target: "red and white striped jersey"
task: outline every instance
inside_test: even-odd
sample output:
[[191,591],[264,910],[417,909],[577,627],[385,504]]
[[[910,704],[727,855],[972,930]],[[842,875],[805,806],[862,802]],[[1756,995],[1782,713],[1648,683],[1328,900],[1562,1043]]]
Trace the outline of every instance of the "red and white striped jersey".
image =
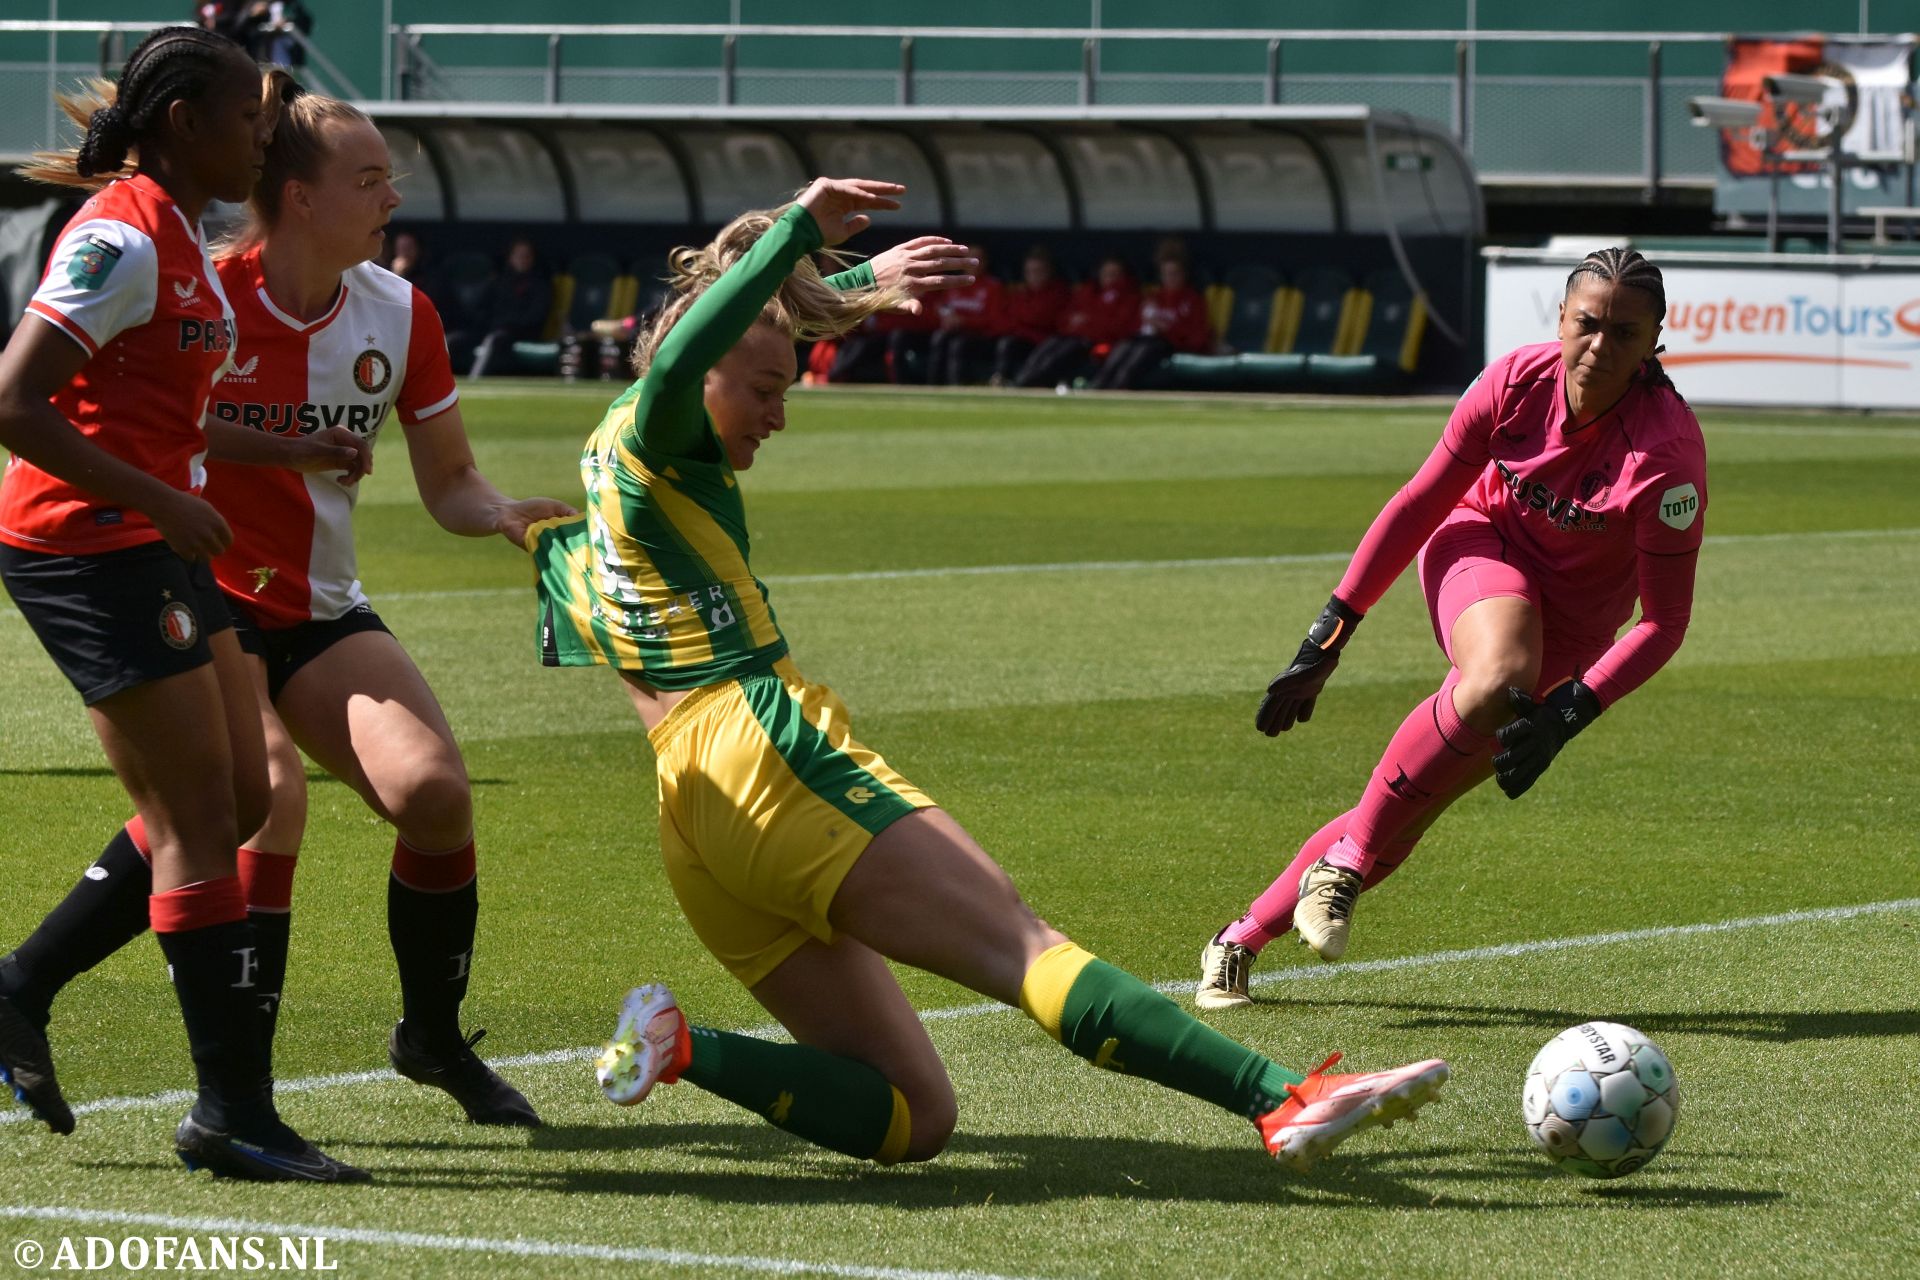
[[[458,402],[441,322],[429,299],[409,282],[370,262],[346,270],[334,306],[318,319],[304,323],[278,308],[266,292],[258,247],[219,263],[218,271],[234,303],[240,336],[233,367],[215,389],[210,414],[222,420],[280,435],[303,435],[330,426],[348,427],[374,443],[393,410],[407,426],[443,413]],[[247,606],[263,626],[273,628],[337,618],[366,600],[359,581],[351,520],[358,489],[340,486],[337,473],[302,473],[280,468],[213,462],[206,495],[232,525],[235,541],[213,566],[221,589]]]
[[[91,358],[51,401],[75,428],[103,450],[182,490],[198,492],[205,482],[203,416],[212,386],[230,361],[235,319],[200,233],[152,177],[140,175],[113,182],[86,201],[63,232],[27,310],[80,344]],[[161,540],[144,513],[115,506],[24,461],[13,457],[0,484],[0,541],[27,550],[58,554],[93,554]]]

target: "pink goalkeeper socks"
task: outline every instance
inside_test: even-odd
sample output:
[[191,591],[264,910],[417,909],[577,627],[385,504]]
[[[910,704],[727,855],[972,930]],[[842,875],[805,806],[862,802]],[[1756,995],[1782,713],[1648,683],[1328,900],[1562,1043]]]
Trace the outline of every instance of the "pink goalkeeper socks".
[[1254,901],[1245,914],[1222,931],[1221,939],[1247,947],[1258,953],[1267,943],[1291,930],[1293,913],[1298,901],[1298,886],[1301,875],[1341,837],[1351,816],[1349,811],[1328,823],[1307,840],[1288,868]]
[[1329,853],[1329,862],[1366,876],[1376,858],[1437,805],[1444,805],[1475,772],[1482,769],[1496,739],[1473,730],[1458,715],[1451,696],[1459,674],[1451,671],[1438,692],[1415,708],[1399,728],[1381,758],[1346,829],[1346,840]]

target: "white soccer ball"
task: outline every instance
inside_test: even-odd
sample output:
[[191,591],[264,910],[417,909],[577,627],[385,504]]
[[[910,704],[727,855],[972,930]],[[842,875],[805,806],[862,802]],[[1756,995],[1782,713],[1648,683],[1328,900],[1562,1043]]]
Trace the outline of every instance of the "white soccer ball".
[[1568,1028],[1546,1044],[1531,1062],[1523,1091],[1523,1118],[1532,1141],[1558,1166],[1593,1178],[1616,1178],[1639,1170],[1659,1152],[1669,1138],[1680,1108],[1677,1081],[1666,1054],[1639,1032],[1622,1024],[1594,1021]]

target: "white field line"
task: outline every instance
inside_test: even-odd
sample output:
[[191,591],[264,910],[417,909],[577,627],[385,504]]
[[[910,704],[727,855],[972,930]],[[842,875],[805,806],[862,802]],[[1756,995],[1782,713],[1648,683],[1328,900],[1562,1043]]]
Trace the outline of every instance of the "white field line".
[[[1033,574],[1158,571],[1344,563],[1351,558],[1351,551],[1180,559],[1145,559],[948,566],[902,569],[780,575],[765,580],[773,587],[902,580],[1004,576]],[[1920,536],[1920,526],[1880,529],[1822,530],[1736,535],[1708,535],[1707,545],[1737,545],[1811,541],[1892,539]],[[530,595],[531,584],[523,587],[383,592],[375,603],[429,601],[465,598],[500,598]],[[19,617],[16,610],[0,607],[0,618]]]
[[[1257,975],[1249,985],[1317,983],[1357,975],[1420,969],[1612,945],[1648,942],[1741,930],[1843,920],[1863,916],[1920,909],[1920,897],[1814,909],[1684,925],[1664,926],[1551,939],[1508,943],[1370,961],[1311,966],[1291,966]],[[191,1102],[194,1095],[181,1089],[152,1094],[104,1098],[73,1106],[75,1116],[101,1112],[174,1107]],[[307,1077],[275,1082],[276,1092],[284,1094],[397,1081],[397,1074],[383,1069]],[[599,1052],[599,1045],[490,1059],[488,1064],[499,1070],[586,1061]],[[923,1023],[1014,1012],[1011,1006],[987,1001],[920,1012]],[[1194,985],[1192,977],[1156,982],[1154,988],[1170,996],[1185,993]],[[32,1117],[22,1107],[0,1112],[0,1125],[24,1123]],[[742,1033],[767,1039],[784,1033],[777,1025],[748,1028]]]
[[624,1247],[542,1240],[488,1238],[300,1223],[281,1223],[219,1217],[192,1217],[52,1206],[0,1205],[0,1218],[113,1226],[157,1228],[196,1236],[293,1237],[322,1238],[327,1242],[416,1249],[708,1268],[734,1272],[853,1277],[863,1280],[1010,1280],[1014,1278],[974,1271],[942,1271],[820,1262],[749,1255],[720,1255],[644,1247]]

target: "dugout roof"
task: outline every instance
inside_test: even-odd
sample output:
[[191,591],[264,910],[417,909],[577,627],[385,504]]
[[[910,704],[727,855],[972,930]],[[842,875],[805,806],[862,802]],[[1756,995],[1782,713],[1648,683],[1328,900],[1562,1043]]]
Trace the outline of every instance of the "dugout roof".
[[957,229],[1321,232],[1474,238],[1484,229],[1484,209],[1470,162],[1439,124],[1362,107],[1108,108],[809,108],[804,114],[764,109],[362,102],[386,132],[402,169],[409,217],[441,221],[587,222],[717,224],[821,173],[892,178],[911,188],[901,222]]

